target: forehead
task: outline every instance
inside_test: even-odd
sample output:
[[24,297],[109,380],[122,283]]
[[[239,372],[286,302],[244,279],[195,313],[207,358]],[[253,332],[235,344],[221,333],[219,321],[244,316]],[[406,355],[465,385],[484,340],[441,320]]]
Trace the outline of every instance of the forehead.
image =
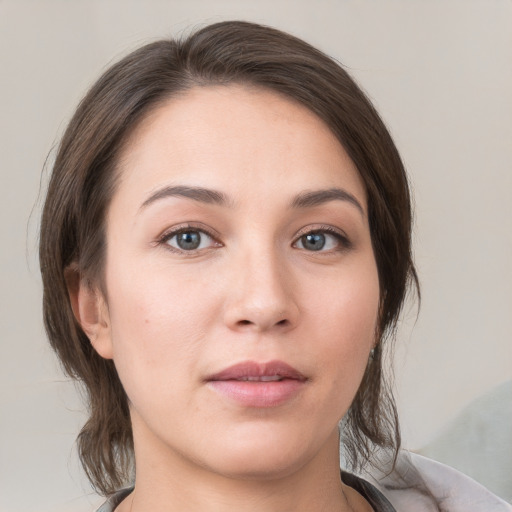
[[239,85],[196,87],[170,99],[153,110],[137,126],[125,145],[119,159],[120,192],[131,190],[139,194],[150,193],[159,187],[171,184],[183,184],[219,188],[238,197],[250,187],[253,192],[266,195],[277,192],[293,194],[301,190],[342,186],[350,189],[365,204],[365,189],[357,169],[336,137],[322,120],[310,110],[291,99],[270,90]]

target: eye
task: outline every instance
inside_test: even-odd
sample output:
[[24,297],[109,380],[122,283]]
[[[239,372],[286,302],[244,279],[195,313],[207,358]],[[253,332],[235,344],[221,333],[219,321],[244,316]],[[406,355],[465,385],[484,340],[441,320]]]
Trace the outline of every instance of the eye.
[[323,229],[321,230],[316,230],[308,232],[299,237],[295,243],[295,247],[309,251],[320,252],[334,251],[348,248],[350,244],[347,238],[341,234],[333,231],[332,229]]
[[199,229],[186,228],[165,234],[161,241],[162,242],[179,251],[196,251],[219,245],[209,234]]

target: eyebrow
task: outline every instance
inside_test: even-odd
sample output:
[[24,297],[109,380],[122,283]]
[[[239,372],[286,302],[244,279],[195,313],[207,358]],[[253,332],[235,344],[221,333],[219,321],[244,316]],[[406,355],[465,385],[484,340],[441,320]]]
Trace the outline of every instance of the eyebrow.
[[[227,195],[219,191],[202,187],[177,185],[178,186],[168,186],[156,191],[141,205],[141,209],[145,208],[156,201],[170,197],[183,197],[204,203],[227,207],[232,207],[234,203]],[[341,188],[331,188],[313,191],[304,191],[295,196],[290,204],[291,208],[296,209],[315,207],[334,200],[345,201],[356,207],[364,217],[365,213],[361,204],[354,195]]]
[[201,187],[191,186],[169,186],[158,190],[154,193],[141,205],[141,209],[145,208],[151,204],[159,200],[170,197],[183,197],[204,203],[222,206],[229,206],[231,203],[226,195],[221,192],[214,190]]
[[361,203],[356,198],[355,196],[343,189],[339,188],[331,188],[329,189],[314,191],[306,191],[299,194],[294,198],[291,204],[292,208],[305,208],[318,206],[330,201],[337,200],[348,202],[357,208],[364,217],[365,213]]

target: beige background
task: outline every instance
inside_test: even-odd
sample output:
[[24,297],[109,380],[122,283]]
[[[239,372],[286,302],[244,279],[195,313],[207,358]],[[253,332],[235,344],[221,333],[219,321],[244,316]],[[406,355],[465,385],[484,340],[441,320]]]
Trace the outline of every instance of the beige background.
[[79,98],[107,64],[146,41],[219,20],[238,18],[270,24],[300,36],[342,61],[370,95],[390,127],[411,175],[416,201],[415,252],[424,294],[420,317],[415,324],[415,308],[407,309],[397,345],[397,390],[406,446],[417,450],[425,445],[472,400],[512,378],[512,281],[511,268],[512,246],[512,4],[511,0],[453,1],[294,0],[80,1],[0,0],[0,139],[1,207],[0,408],[0,512],[90,511],[99,500],[91,492],[78,467],[72,445],[83,416],[77,394],[61,373],[46,344],[40,317],[40,280],[36,257],[40,175],[47,154],[58,139]]

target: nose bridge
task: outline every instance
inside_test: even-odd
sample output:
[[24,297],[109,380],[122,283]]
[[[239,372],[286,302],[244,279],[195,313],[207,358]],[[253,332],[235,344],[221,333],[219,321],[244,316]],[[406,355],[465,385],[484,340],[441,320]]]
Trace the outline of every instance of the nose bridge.
[[226,320],[232,328],[249,328],[262,331],[275,327],[285,328],[295,325],[298,314],[298,310],[293,291],[293,279],[287,268],[288,263],[285,258],[271,241],[263,242],[252,238],[250,243],[246,244],[244,249],[239,251],[234,258],[232,270],[233,280],[226,313]]

